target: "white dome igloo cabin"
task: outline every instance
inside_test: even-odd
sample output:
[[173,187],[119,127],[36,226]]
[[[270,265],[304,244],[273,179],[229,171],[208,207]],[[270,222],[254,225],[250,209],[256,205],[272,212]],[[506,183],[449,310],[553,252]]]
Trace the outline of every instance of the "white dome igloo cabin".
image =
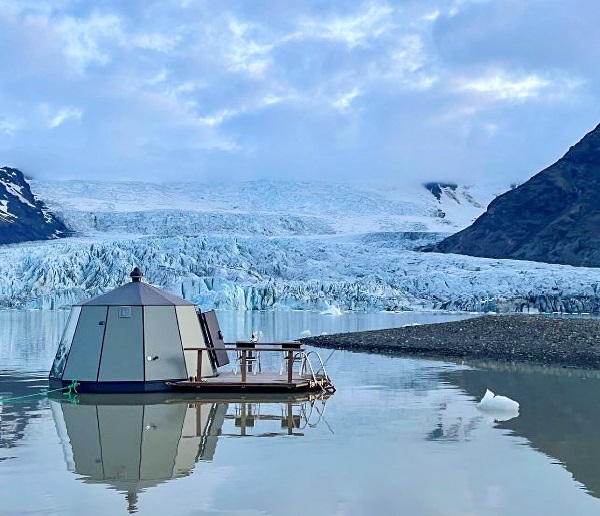
[[[58,348],[49,377],[52,384],[67,385],[74,380],[80,383],[80,391],[131,392],[169,390],[166,381],[181,381],[197,375],[198,351],[183,351],[190,347],[206,347],[207,343],[199,314],[194,304],[141,281],[143,275],[137,267],[130,274],[132,281],[110,292],[73,306]],[[201,376],[205,378],[216,375],[214,360],[207,351],[202,351]]]

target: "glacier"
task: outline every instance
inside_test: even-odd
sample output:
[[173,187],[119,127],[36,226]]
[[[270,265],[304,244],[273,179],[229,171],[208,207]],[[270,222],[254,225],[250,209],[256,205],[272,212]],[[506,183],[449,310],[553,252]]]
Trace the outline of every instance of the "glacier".
[[126,281],[133,264],[141,265],[149,281],[207,309],[296,309],[327,310],[333,305],[342,310],[428,310],[432,309],[482,311],[597,312],[599,304],[600,270],[507,260],[482,259],[456,255],[442,255],[385,247],[374,253],[372,246],[350,238],[325,238],[321,239],[250,237],[181,237],[153,237],[99,242],[76,239],[7,246],[0,248],[0,304],[5,307],[34,308],[61,308],[116,287]]
[[77,236],[57,240],[0,246],[0,307],[60,309],[123,284],[134,265],[141,267],[148,281],[207,309],[263,310],[372,311],[426,310],[568,312],[597,312],[600,305],[600,270],[511,260],[500,260],[417,252],[414,248],[439,239],[468,225],[484,208],[495,193],[493,188],[450,187],[439,200],[420,185],[400,188],[265,181],[223,185],[187,183],[110,183],[86,181],[32,181],[32,190],[73,229]]

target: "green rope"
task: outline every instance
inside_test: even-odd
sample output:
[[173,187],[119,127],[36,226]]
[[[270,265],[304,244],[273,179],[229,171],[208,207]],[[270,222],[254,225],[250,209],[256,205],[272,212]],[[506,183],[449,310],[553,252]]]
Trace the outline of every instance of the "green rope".
[[74,380],[73,380],[70,385],[66,387],[67,391],[63,393],[63,396],[66,396],[68,401],[72,402],[70,403],[75,403],[77,400],[78,393],[76,388],[80,385],[78,381]]
[[39,396],[45,396],[51,393],[55,392],[59,392],[66,391],[62,394],[67,397],[68,401],[75,402],[77,399],[78,391],[77,393],[77,388],[80,384],[78,381],[74,380],[68,386],[50,390],[44,390],[37,392],[31,394],[13,397],[6,397],[0,398],[0,402],[8,402],[17,401],[28,398]]

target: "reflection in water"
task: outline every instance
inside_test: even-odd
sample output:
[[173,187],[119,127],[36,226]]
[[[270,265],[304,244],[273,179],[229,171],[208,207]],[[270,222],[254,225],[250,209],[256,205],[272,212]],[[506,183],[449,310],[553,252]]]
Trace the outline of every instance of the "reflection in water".
[[[0,450],[14,448],[25,435],[25,430],[31,419],[41,417],[40,410],[44,403],[42,396],[30,396],[41,391],[42,387],[47,387],[47,381],[44,377],[39,379],[33,378],[26,382],[20,375],[3,371],[0,375]],[[13,457],[8,456],[0,456],[0,462]]]
[[415,324],[423,324],[438,323],[468,318],[474,315],[463,313],[426,312],[388,312],[368,313],[354,312],[344,313],[340,316],[324,315],[307,311],[218,311],[218,317],[226,341],[247,340],[253,331],[259,331],[263,341],[284,341],[298,338],[307,331],[312,335],[354,332],[397,327]]
[[25,371],[29,376],[33,373],[42,375],[46,377],[56,351],[59,339],[68,316],[68,312],[59,310],[41,312],[36,310],[32,311],[0,310],[0,363],[4,368],[8,366],[13,371]]
[[176,397],[172,394],[116,395],[81,395],[75,404],[62,399],[52,400],[51,407],[54,420],[62,445],[68,469],[80,475],[85,483],[103,483],[126,495],[129,512],[136,512],[139,493],[168,480],[189,475],[198,461],[213,461],[219,437],[248,437],[303,436],[304,429],[314,427],[322,421],[326,398],[322,396],[306,395],[291,397],[268,398],[264,397],[230,399],[200,398],[193,395]]
[[521,407],[519,417],[497,423],[498,427],[525,438],[530,442],[532,447],[557,460],[580,482],[585,486],[588,493],[600,499],[600,412],[597,407],[600,396],[600,380],[598,372],[498,364],[486,364],[477,369],[456,370],[443,373],[443,378],[479,400],[487,388],[501,393],[519,402]]
[[[483,365],[478,371],[440,362],[337,351],[327,366],[339,390],[328,402],[324,420],[321,400],[223,399],[176,395],[146,395],[136,399],[128,396],[82,395],[76,405],[42,396],[0,403],[0,458],[11,458],[0,462],[0,514],[121,514],[127,509],[147,514],[324,514],[499,515],[533,514],[590,516],[600,514],[600,473],[595,469],[600,457],[598,400],[600,377],[587,372]],[[47,386],[46,378],[67,313],[16,312],[0,314],[0,397],[26,396]],[[223,323],[226,334],[247,338],[252,328],[263,331],[265,340],[276,334],[285,340],[301,329],[333,331],[360,319],[292,313],[283,315],[244,314],[240,323]],[[520,416],[500,424],[475,406],[487,388],[521,402]],[[401,318],[387,316],[361,321],[361,329]],[[580,481],[595,497],[582,491]]]
[[434,429],[427,433],[425,438],[427,441],[450,442],[469,441],[473,433],[484,419],[483,415],[478,415],[470,417],[466,417],[462,415],[450,415],[449,408],[446,403],[439,403],[437,413],[438,417]]

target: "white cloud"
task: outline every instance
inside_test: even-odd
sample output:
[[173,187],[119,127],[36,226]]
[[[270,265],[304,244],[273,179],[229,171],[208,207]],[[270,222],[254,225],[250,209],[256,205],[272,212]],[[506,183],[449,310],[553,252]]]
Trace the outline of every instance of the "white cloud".
[[180,42],[180,37],[176,35],[174,36],[168,36],[158,33],[150,33],[146,34],[140,34],[130,39],[130,44],[141,49],[152,50],[167,54],[172,52]]
[[74,119],[75,120],[80,120],[84,111],[73,107],[63,107],[56,110],[46,106],[42,106],[42,111],[44,112],[47,119],[47,129],[53,129],[59,126],[68,120]]
[[454,16],[461,12],[465,7],[469,7],[469,5],[478,4],[484,4],[493,0],[454,0],[450,5],[447,12],[450,16]]
[[6,136],[11,137],[15,135],[20,128],[21,124],[14,120],[10,120],[6,118],[2,118],[0,121],[0,132]]
[[505,100],[522,101],[533,98],[537,98],[543,90],[552,85],[549,81],[534,74],[529,75],[519,79],[509,78],[502,74],[494,74],[478,78],[465,80],[460,87],[465,90],[488,95],[493,98],[499,100]]
[[439,78],[437,74],[430,64],[431,57],[426,53],[421,36],[414,34],[410,34],[399,38],[394,49],[390,52],[390,56],[387,68],[382,74],[382,78],[400,81],[405,86],[418,90],[425,90],[430,88],[436,83]]
[[285,98],[271,93],[270,93],[265,96],[264,96],[262,100],[262,104],[265,106],[269,106],[273,105],[278,104],[286,100]]
[[158,84],[166,80],[168,74],[166,69],[162,68],[158,73],[154,75],[150,78],[145,81],[147,84],[152,85]]
[[[205,174],[226,175],[239,166],[258,176],[268,169],[309,175],[324,171],[344,170],[344,179],[365,165],[393,178],[399,169],[426,176],[429,170],[474,170],[479,164],[491,172],[509,165],[510,154],[499,148],[528,140],[528,123],[543,116],[545,137],[529,144],[537,153],[526,151],[531,163],[550,148],[563,148],[592,125],[597,115],[600,68],[594,56],[593,30],[576,29],[564,45],[552,42],[566,10],[573,15],[570,25],[594,26],[592,14],[598,10],[591,0],[577,0],[589,8],[575,11],[546,0],[532,0],[521,6],[517,0],[363,0],[354,3],[332,0],[237,2],[109,0],[100,4],[75,0],[0,0],[0,53],[6,72],[0,75],[0,132],[4,150],[52,147],[58,157],[80,151],[80,162],[86,162],[93,144],[107,149],[97,163],[96,175],[115,168],[110,164],[121,163],[135,176],[167,161],[190,175],[200,165]],[[54,164],[48,165],[72,175],[89,168],[67,163]],[[483,142],[490,147],[478,151],[476,145]],[[306,163],[291,156],[310,156]],[[466,127],[461,140],[457,126]],[[524,160],[519,171],[531,166]],[[425,157],[421,149],[433,148]]]
[[556,100],[563,99],[570,93],[584,84],[582,80],[562,74],[555,74],[547,73],[543,75],[534,73],[512,76],[504,71],[497,71],[479,77],[458,79],[458,89],[464,91],[482,95],[492,100],[501,101],[523,102],[538,99]]
[[231,71],[240,71],[245,72],[252,76],[259,78],[263,76],[270,65],[272,60],[269,54],[273,49],[276,43],[272,42],[266,43],[258,40],[265,37],[261,35],[261,27],[255,24],[240,21],[233,17],[228,20],[226,33],[218,36],[223,46],[223,52],[227,68]]
[[63,52],[75,69],[82,72],[91,64],[105,65],[111,61],[111,55],[105,45],[122,42],[124,38],[121,19],[117,16],[112,14],[104,14],[93,13],[87,18],[77,18],[70,16],[63,17],[57,24],[56,28],[60,35],[63,43]]
[[332,102],[333,107],[342,112],[347,111],[350,107],[353,100],[360,95],[360,90],[355,87],[350,91],[344,94]]
[[307,37],[344,42],[350,48],[365,44],[370,38],[377,38],[395,27],[391,20],[391,16],[394,11],[389,5],[379,4],[370,4],[363,10],[352,15],[321,20],[315,19],[306,20],[300,25],[301,31],[296,37]]
[[438,8],[434,10],[429,12],[424,15],[423,15],[421,19],[427,22],[432,22],[438,19],[441,14],[441,12]]
[[238,114],[240,111],[229,109],[225,109],[216,113],[202,117],[198,117],[197,121],[201,124],[209,126],[215,126],[220,125],[224,121]]

